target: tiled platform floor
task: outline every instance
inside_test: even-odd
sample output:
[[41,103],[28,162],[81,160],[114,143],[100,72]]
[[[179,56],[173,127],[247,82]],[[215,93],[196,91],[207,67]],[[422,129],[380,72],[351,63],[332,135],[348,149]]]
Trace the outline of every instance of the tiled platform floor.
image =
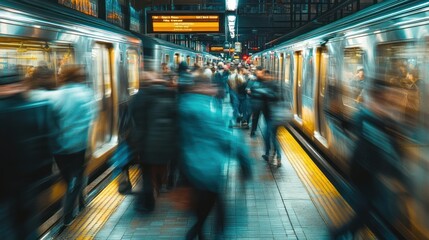
[[[254,160],[254,177],[252,181],[244,183],[239,180],[237,165],[233,158],[229,160],[228,180],[225,189],[225,194],[227,226],[223,239],[328,239],[328,228],[314,204],[305,186],[288,160],[283,155],[283,167],[277,168],[269,165],[261,158],[263,143],[261,137],[252,138],[248,137],[248,130],[234,129],[235,134],[244,133],[243,138],[251,147]],[[195,220],[190,210],[190,189],[186,187],[179,187],[169,192],[161,193],[157,199],[156,211],[149,214],[140,214],[134,210],[135,195],[131,194],[117,200],[109,206],[116,208],[113,214],[98,219],[85,216],[85,212],[78,218],[86,218],[97,222],[98,228],[97,232],[78,236],[65,232],[59,238],[64,239],[74,238],[83,239],[183,239],[187,231],[193,224]],[[205,225],[205,234],[208,239],[215,239],[213,228],[214,226],[212,213]],[[89,209],[97,207],[90,204]],[[102,207],[98,211],[104,211]],[[134,189],[138,190],[138,185]],[[83,223],[81,227],[86,227]]]

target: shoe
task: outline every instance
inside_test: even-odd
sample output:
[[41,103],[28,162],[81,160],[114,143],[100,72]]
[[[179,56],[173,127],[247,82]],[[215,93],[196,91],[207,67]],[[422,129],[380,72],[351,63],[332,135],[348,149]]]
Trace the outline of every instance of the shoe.
[[256,136],[257,135],[253,132],[251,132],[250,135],[251,138],[255,138]]
[[63,225],[64,227],[68,227],[74,222],[75,218],[71,215],[66,215],[65,217],[64,215]]
[[263,156],[262,154],[262,158],[267,162],[269,162],[269,156],[264,154]]
[[130,192],[131,192],[132,188],[131,183],[128,181],[124,181],[119,184],[118,191],[119,193],[124,195]]

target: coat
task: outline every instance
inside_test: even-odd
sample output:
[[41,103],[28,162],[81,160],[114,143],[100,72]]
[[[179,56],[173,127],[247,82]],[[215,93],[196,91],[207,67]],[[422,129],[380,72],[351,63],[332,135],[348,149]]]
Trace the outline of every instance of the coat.
[[155,84],[141,89],[132,100],[130,104],[130,109],[134,124],[131,134],[131,140],[132,144],[140,153],[140,162],[147,164],[166,164],[177,156],[177,119],[176,90],[160,84]]
[[221,189],[223,176],[222,171],[225,163],[228,159],[229,155],[229,137],[230,133],[227,130],[225,122],[219,114],[210,111],[211,96],[197,93],[186,93],[181,96],[179,106],[180,140],[182,148],[182,167],[185,174],[192,185],[199,189],[218,193]]
[[31,102],[27,100],[20,94],[6,98],[0,99],[0,163],[2,167],[0,169],[0,200],[29,187],[51,174],[50,170],[53,162],[53,147],[56,140],[55,121],[52,106],[46,101]]

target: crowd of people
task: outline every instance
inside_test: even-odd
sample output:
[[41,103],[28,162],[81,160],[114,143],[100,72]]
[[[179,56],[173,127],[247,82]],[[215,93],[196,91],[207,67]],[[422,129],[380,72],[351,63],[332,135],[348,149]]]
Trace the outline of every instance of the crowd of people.
[[[234,140],[238,135],[231,134],[230,128],[236,128],[251,129],[250,136],[255,138],[257,125],[261,112],[265,119],[265,153],[262,157],[269,162],[281,167],[281,155],[275,132],[280,122],[274,120],[275,102],[280,100],[278,83],[267,70],[242,63],[224,63],[188,66],[186,62],[181,62],[176,71],[172,71],[167,64],[161,64],[161,72],[145,71],[140,80],[140,90],[131,100],[129,107],[129,135],[123,139],[123,143],[130,146],[130,161],[141,166],[143,183],[142,190],[137,198],[135,209],[142,212],[152,212],[156,206],[156,195],[174,188],[179,182],[188,184],[194,188],[196,204],[194,204],[197,221],[187,234],[186,239],[202,238],[202,227],[211,210],[216,206],[217,219],[216,224],[217,235],[223,233],[225,215],[222,200],[224,181],[223,171],[233,152],[241,167],[242,175],[246,179],[252,175],[252,162],[248,147],[242,140]],[[120,179],[119,191],[125,193],[132,189],[127,172]],[[222,109],[230,102],[232,115]],[[126,172],[129,166],[124,166]]]
[[[266,124],[265,136],[266,150],[263,158],[267,161],[276,157],[276,165],[281,167],[281,156],[275,136],[273,115],[274,103],[279,100],[279,89],[271,74],[265,69],[242,63],[224,63],[188,66],[186,62],[181,62],[176,71],[172,71],[167,64],[161,64],[161,71],[146,71],[141,74],[139,91],[130,99],[125,115],[127,119],[120,120],[119,149],[127,149],[127,164],[122,164],[118,172],[122,172],[119,192],[126,193],[132,189],[128,174],[129,163],[137,163],[141,168],[143,185],[136,202],[136,210],[149,213],[156,208],[156,195],[175,187],[179,181],[191,185],[196,193],[195,209],[197,221],[187,234],[188,240],[202,236],[202,227],[210,211],[216,206],[218,218],[216,229],[220,235],[223,229],[225,214],[222,206],[223,176],[224,168],[233,153],[240,164],[244,179],[250,178],[252,174],[252,162],[248,147],[243,141],[233,140],[239,135],[231,134],[230,128],[251,129],[250,136],[254,138],[259,117],[263,114]],[[74,220],[78,211],[85,209],[85,199],[82,193],[85,182],[85,168],[90,155],[88,144],[92,126],[98,115],[98,109],[94,93],[87,78],[87,68],[82,65],[63,65],[56,73],[42,60],[37,66],[25,69],[16,65],[0,72],[0,103],[1,135],[11,137],[1,139],[0,150],[8,168],[1,168],[0,235],[8,239],[36,239],[38,226],[36,202],[29,200],[36,192],[38,181],[46,181],[53,173],[53,164],[57,166],[67,186],[67,190],[63,202],[63,225],[67,228]],[[232,116],[222,108],[229,102],[233,110]],[[270,151],[273,144],[275,151]]]

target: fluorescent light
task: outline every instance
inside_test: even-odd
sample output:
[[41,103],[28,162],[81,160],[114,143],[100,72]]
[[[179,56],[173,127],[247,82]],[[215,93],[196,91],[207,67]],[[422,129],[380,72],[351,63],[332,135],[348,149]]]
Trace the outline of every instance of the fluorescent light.
[[229,11],[236,11],[238,4],[238,0],[226,0],[226,10]]

